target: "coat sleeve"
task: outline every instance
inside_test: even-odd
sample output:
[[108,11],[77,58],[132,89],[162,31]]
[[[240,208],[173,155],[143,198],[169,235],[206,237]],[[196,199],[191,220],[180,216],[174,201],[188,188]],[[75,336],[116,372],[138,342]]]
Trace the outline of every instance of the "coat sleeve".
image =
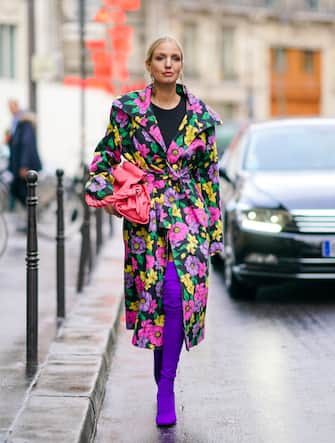
[[213,126],[209,131],[206,131],[206,150],[201,155],[199,161],[199,173],[201,190],[205,205],[210,213],[209,222],[209,235],[210,239],[209,250],[209,254],[213,255],[223,250],[223,228],[221,208],[218,166],[218,158],[215,135],[215,130]]
[[95,149],[93,159],[89,167],[89,179],[85,186],[86,193],[89,197],[101,202],[105,199],[113,194],[113,184],[114,180],[113,173],[113,168],[121,162],[122,148],[123,141],[120,133],[122,128],[122,133],[126,135],[129,123],[129,118],[122,110],[112,106],[110,114],[110,120],[105,135],[100,141]]
[[41,169],[41,163],[37,149],[37,145],[35,128],[31,122],[22,122],[22,134],[20,142],[21,146],[21,157],[19,160],[20,164],[19,165],[20,168],[34,169],[38,171]]

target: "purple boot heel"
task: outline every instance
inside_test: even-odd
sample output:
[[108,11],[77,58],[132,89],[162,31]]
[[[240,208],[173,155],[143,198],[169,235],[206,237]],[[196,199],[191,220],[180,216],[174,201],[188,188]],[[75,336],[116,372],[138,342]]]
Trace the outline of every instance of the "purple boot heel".
[[[175,404],[175,398],[173,388],[173,381],[172,384],[168,383],[164,388],[160,382],[159,387],[159,391],[157,395],[157,411],[156,422],[157,426],[171,426],[176,424],[177,418],[176,420]],[[161,392],[164,391],[164,394]]]
[[162,359],[159,383],[158,382],[157,405],[157,411],[156,422],[157,426],[170,426],[176,423],[175,401],[174,392],[174,382],[176,375],[177,367],[184,337],[181,289],[177,273],[173,262],[169,262],[167,267],[164,281],[163,300],[165,319],[163,333],[163,340]]

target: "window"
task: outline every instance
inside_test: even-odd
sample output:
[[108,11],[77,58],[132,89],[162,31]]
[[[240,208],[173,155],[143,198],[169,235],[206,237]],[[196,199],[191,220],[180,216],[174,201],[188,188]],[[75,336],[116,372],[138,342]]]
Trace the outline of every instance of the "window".
[[219,56],[220,69],[221,77],[226,80],[231,80],[236,78],[235,62],[234,52],[235,54],[234,47],[234,29],[228,29],[224,28],[221,32],[219,38],[218,56]]
[[232,120],[235,117],[236,107],[233,103],[225,103],[223,106],[223,118],[226,119]]
[[334,146],[335,142],[335,131],[333,125],[329,124],[320,124],[302,125],[284,125],[272,128],[265,128],[254,131],[252,135],[245,160],[245,169],[254,171],[279,170],[334,170],[335,166]]
[[314,71],[314,52],[310,50],[305,50],[307,51],[303,51],[302,56],[302,63],[303,71],[307,74],[312,74]]
[[319,0],[306,0],[306,5],[308,9],[317,10],[319,7]]
[[5,78],[9,78],[13,79],[16,73],[15,70],[15,57],[16,35],[16,27],[12,25],[8,25],[0,24],[0,77]]
[[185,73],[190,77],[197,77],[199,73],[198,69],[199,59],[197,51],[198,50],[197,41],[197,27],[195,23],[190,22],[186,22],[183,26],[182,35],[182,43],[185,55]]
[[247,132],[238,136],[240,137],[236,143],[234,141],[234,147],[232,146],[227,152],[227,156],[229,150],[229,155],[226,169],[228,177],[235,181],[238,172],[240,168],[242,161],[243,154],[246,144],[248,140]]
[[[79,21],[80,17],[79,18],[80,10],[80,6],[78,1],[61,0],[61,5],[63,17],[66,22],[75,22]],[[84,8],[85,21],[88,22],[93,18],[101,6],[101,0],[83,0]],[[57,4],[60,1],[58,0]]]
[[283,48],[275,48],[274,51],[274,68],[276,73],[278,74],[282,74],[286,72],[287,68],[287,54],[285,49]]

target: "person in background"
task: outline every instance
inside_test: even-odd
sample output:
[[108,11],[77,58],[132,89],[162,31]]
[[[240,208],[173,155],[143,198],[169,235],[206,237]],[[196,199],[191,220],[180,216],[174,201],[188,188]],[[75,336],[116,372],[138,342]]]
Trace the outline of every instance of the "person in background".
[[223,235],[220,205],[215,126],[221,122],[218,116],[202,101],[190,93],[182,83],[176,83],[182,76],[184,58],[181,46],[174,38],[167,36],[154,41],[148,50],[145,64],[153,82],[143,90],[131,92],[114,100],[110,115],[110,121],[105,137],[98,143],[90,169],[90,178],[85,189],[89,197],[106,203],[105,208],[111,215],[119,215],[108,201],[113,192],[113,168],[121,162],[122,157],[136,165],[146,172],[147,187],[151,198],[149,224],[141,225],[124,219],[125,279],[126,327],[134,330],[132,343],[136,346],[154,351],[154,376],[158,387],[156,425],[167,426],[176,424],[174,388],[177,367],[183,343],[188,350],[200,343],[205,336],[205,318],[208,290],[209,257],[223,249]]
[[12,176],[11,172],[8,170],[9,160],[9,148],[7,143],[9,131],[5,131],[3,142],[4,143],[0,143],[0,181],[5,187],[9,187],[10,184],[12,180]]
[[38,171],[42,170],[42,165],[37,146],[36,127],[36,117],[30,112],[21,110],[19,106],[18,101],[11,98],[8,102],[9,109],[12,114],[12,124],[7,134],[6,141],[9,147],[10,151],[9,165],[8,169],[12,173],[13,177],[10,188],[11,195],[24,206],[26,205],[27,188],[26,183],[26,175],[30,169]]

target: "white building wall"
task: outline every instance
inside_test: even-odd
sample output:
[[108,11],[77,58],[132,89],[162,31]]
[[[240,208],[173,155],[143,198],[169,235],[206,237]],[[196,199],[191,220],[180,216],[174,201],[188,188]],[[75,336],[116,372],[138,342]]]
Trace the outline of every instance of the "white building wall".
[[[52,75],[44,75],[41,70],[41,80],[38,81],[37,96],[38,122],[37,120],[39,150],[46,170],[53,171],[59,167],[64,168],[66,172],[70,174],[78,172],[81,156],[80,135],[80,88],[64,86],[61,82],[51,82]],[[10,126],[11,116],[8,109],[8,98],[17,98],[23,110],[27,108],[28,95],[27,86],[27,68],[28,64],[27,55],[27,13],[25,0],[1,0],[0,7],[0,23],[17,25],[17,46],[16,50],[17,76],[16,80],[0,79],[0,142],[2,142],[5,130]],[[62,43],[60,36],[61,23],[57,21],[58,14],[59,0],[35,0],[36,22],[36,53],[39,57],[44,56],[54,56],[56,61]],[[112,97],[103,91],[95,90],[87,90],[85,107],[86,111],[86,124],[85,128],[86,142],[84,148],[88,162],[91,158],[93,151],[100,138],[104,135],[108,119]],[[57,61],[62,62],[61,57]]]
[[[38,131],[38,144],[45,171],[53,172],[58,168],[63,168],[69,175],[78,172],[81,158],[80,133],[80,90],[75,87],[64,86],[59,83],[43,82],[39,84],[37,97],[38,113],[37,127]],[[84,147],[86,160],[90,161],[96,145],[105,133],[113,97],[101,91],[95,90],[87,90],[85,101],[86,117],[85,134],[86,142]],[[9,126],[11,118],[7,106],[8,97],[16,97],[24,109],[26,105],[26,88],[22,82],[0,80],[0,107],[1,111],[0,130],[1,137]]]
[[[322,111],[325,116],[335,116],[335,41],[330,41],[334,39],[330,39],[329,43],[324,50],[324,55],[322,67],[322,80],[323,84],[322,95]],[[334,37],[335,35],[335,29],[334,31]]]

